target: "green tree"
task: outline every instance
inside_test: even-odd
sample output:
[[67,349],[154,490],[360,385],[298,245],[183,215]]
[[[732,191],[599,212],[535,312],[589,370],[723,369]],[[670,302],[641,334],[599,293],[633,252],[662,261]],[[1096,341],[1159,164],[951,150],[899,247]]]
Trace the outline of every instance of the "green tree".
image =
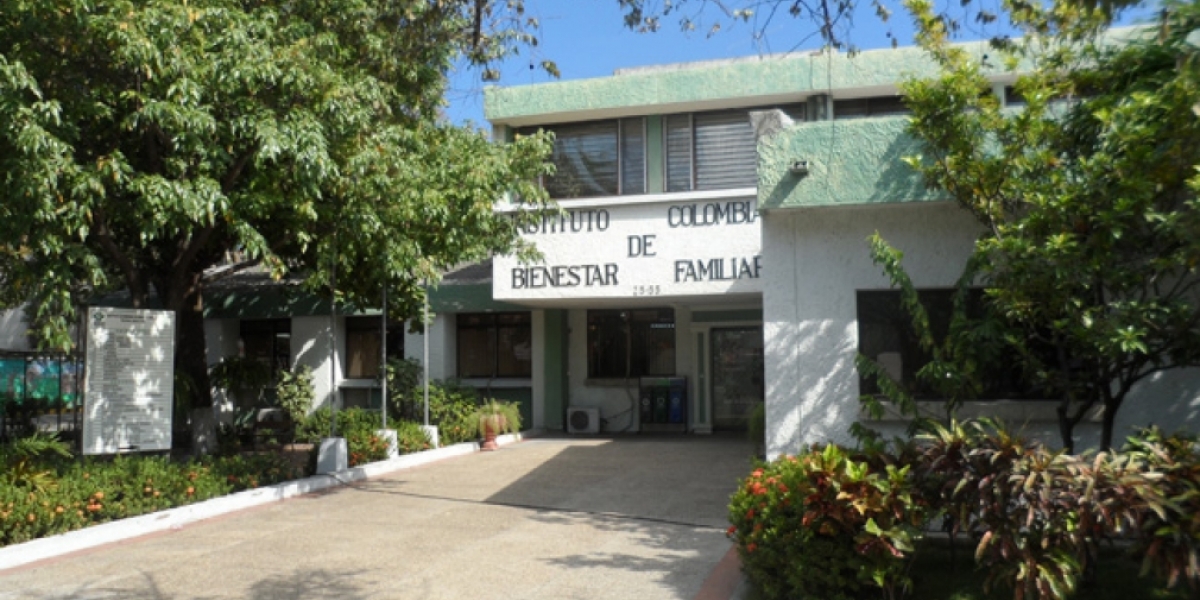
[[12,0],[0,3],[0,270],[5,276],[0,298],[8,307],[29,300],[36,333],[44,347],[66,348],[80,293],[124,288],[135,306],[147,307],[153,297],[178,315],[177,368],[191,377],[208,397],[202,317],[203,291],[215,267],[235,252],[279,275],[298,272],[312,290],[332,290],[330,276],[336,263],[338,299],[346,302],[377,303],[381,286],[388,284],[397,314],[419,304],[422,282],[454,264],[496,252],[530,252],[517,235],[516,220],[494,212],[494,201],[510,192],[537,209],[546,199],[536,183],[549,145],[536,136],[505,145],[491,144],[480,131],[444,125],[437,120],[448,67],[459,57],[485,64],[532,40],[519,3],[473,0]]
[[[1200,5],[1166,4],[1158,27],[1121,35],[1100,33],[1109,22],[1107,10],[1061,1],[1042,7],[1008,2],[1009,15],[1025,36],[995,45],[984,59],[948,43],[948,31],[927,0],[908,1],[920,30],[919,42],[943,69],[940,78],[907,82],[902,89],[913,112],[911,132],[926,143],[926,154],[911,160],[932,187],[944,191],[984,225],[973,259],[994,313],[1008,324],[1010,341],[1035,382],[1061,396],[1058,414],[1063,443],[1072,450],[1074,426],[1093,408],[1103,407],[1102,448],[1112,447],[1114,419],[1134,385],[1163,370],[1200,364],[1200,212],[1196,197],[1200,187],[1200,52],[1194,32],[1200,29]],[[1001,69],[1022,72],[1014,87],[1026,102],[1019,111],[1001,107],[987,75]]]

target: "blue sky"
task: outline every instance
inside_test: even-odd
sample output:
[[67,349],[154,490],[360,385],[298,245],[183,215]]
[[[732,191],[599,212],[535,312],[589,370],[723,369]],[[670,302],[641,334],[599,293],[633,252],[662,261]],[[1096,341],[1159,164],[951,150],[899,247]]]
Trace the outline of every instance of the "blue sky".
[[[537,66],[544,59],[555,60],[564,80],[610,76],[615,69],[777,53],[811,51],[820,47],[820,40],[810,35],[814,26],[808,21],[780,14],[767,26],[761,43],[755,43],[754,33],[761,28],[750,24],[731,24],[711,37],[705,30],[686,34],[680,31],[675,17],[664,18],[660,32],[637,33],[624,28],[621,11],[616,0],[525,0],[527,14],[540,20],[542,28],[537,48],[523,50],[521,55],[502,63],[499,85],[508,86],[555,81]],[[912,45],[912,29],[906,13],[900,7],[886,26],[871,11],[864,0],[862,14],[856,16],[850,41],[862,50],[891,46],[888,32],[893,33],[900,45]],[[447,117],[457,125],[471,120],[476,126],[484,126],[482,91],[484,86],[478,69],[461,69],[452,76],[447,96]],[[987,31],[967,29],[958,37],[963,40],[981,39],[1000,30],[994,27]],[[996,0],[977,0],[971,5],[993,4]],[[956,7],[961,3],[954,0],[949,4]],[[1153,10],[1143,9],[1145,14],[1153,14]]]

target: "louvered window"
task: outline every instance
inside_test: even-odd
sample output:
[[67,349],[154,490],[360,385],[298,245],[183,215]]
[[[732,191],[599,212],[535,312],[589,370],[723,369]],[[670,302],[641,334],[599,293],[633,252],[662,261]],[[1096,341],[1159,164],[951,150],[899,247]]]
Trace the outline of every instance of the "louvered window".
[[[756,140],[749,116],[750,110],[765,110],[769,107],[688,114],[669,115],[665,119],[664,133],[665,137],[667,192],[728,189],[757,186],[757,163]],[[804,104],[796,104],[779,107],[794,120],[803,120]]]
[[688,114],[668,115],[665,120],[666,176],[668,192],[689,191],[693,189],[693,160],[692,115]]
[[621,172],[620,191],[621,195],[644,194],[646,190],[645,124],[643,118],[620,120],[620,154]]
[[[555,173],[544,178],[543,183],[551,197],[560,199],[645,193],[645,127],[643,118],[621,119],[545,127],[556,134],[551,160],[555,167]],[[531,128],[520,133],[532,133]]]
[[695,136],[695,190],[708,190],[753,187],[757,185],[756,164],[757,160],[755,135],[746,110],[698,114],[693,117]]

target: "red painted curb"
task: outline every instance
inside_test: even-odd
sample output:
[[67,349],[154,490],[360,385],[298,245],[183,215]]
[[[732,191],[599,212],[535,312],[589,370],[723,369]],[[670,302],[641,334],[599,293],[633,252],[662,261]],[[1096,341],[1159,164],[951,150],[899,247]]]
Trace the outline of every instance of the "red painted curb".
[[742,577],[739,559],[735,547],[731,547],[703,583],[701,589],[693,600],[730,600],[741,582]]

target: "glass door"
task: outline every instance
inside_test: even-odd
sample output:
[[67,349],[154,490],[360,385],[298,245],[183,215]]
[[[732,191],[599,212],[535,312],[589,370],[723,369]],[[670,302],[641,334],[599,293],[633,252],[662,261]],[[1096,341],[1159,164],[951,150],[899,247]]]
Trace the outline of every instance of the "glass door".
[[730,430],[746,430],[749,415],[757,405],[763,402],[765,397],[764,382],[763,333],[761,326],[731,328],[713,328],[711,332],[713,429]]

